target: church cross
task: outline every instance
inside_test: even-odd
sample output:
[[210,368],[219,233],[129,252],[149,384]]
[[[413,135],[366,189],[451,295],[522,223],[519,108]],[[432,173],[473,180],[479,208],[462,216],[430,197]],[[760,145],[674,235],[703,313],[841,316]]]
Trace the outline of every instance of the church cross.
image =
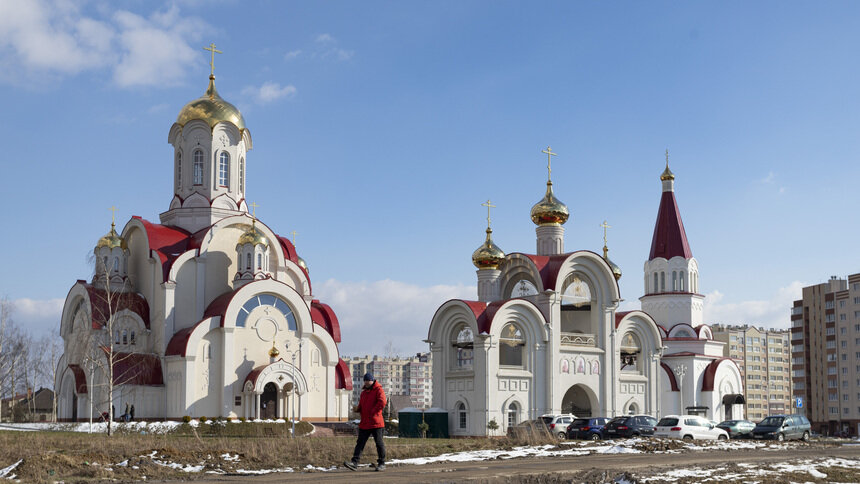
[[249,205],[252,207],[252,216],[255,220],[256,216],[255,213],[256,209],[259,205],[254,202]]
[[211,71],[211,75],[214,76],[214,57],[215,53],[219,53],[219,54],[223,53],[223,52],[216,49],[215,47],[216,47],[214,43],[209,43],[211,44],[207,47],[203,47],[203,49],[211,52],[211,58],[210,63]]
[[487,219],[488,225],[488,229],[490,226],[490,212],[491,208],[495,208],[496,206],[491,204],[489,198],[486,202],[481,204],[483,206],[487,207],[488,213]]
[[548,159],[548,163],[547,167],[548,171],[548,180],[552,179],[551,178],[551,157],[553,156],[557,156],[557,154],[553,152],[552,153],[551,147],[547,146],[546,150],[542,150],[541,152],[547,154]]
[[666,167],[668,170],[669,164],[669,150],[667,149],[665,151],[666,163]]
[[292,241],[295,248],[296,240],[297,231],[294,230],[290,232],[293,238],[294,239]]
[[600,227],[602,227],[604,232],[604,246],[608,245],[607,244],[607,229],[612,227],[606,222],[608,221],[604,220]]
[[115,225],[115,214],[116,210],[117,210],[115,206],[113,206],[108,209],[111,211],[112,211],[112,225]]

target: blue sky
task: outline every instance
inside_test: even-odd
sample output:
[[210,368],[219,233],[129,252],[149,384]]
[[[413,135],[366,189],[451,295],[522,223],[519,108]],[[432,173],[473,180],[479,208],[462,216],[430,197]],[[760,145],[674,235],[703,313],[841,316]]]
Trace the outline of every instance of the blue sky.
[[701,272],[700,290],[708,296],[707,321],[787,326],[789,304],[805,285],[860,271],[856,248],[860,138],[860,57],[860,5],[855,2],[201,2],[16,2],[0,0],[0,126],[7,139],[3,164],[7,207],[1,214],[0,252],[8,255],[0,276],[0,294],[16,302],[16,319],[40,331],[51,331],[70,285],[91,273],[86,260],[98,238],[109,229],[111,205],[117,205],[120,226],[135,214],[156,222],[172,197],[172,151],[166,136],[180,108],[205,90],[209,68],[205,44],[217,43],[216,72],[219,93],[242,110],[255,144],[247,159],[247,200],[259,203],[258,217],[279,233],[298,232],[298,251],[309,264],[316,294],[331,303],[343,322],[345,354],[380,353],[385,343],[376,335],[382,330],[402,353],[420,351],[433,310],[448,297],[475,297],[475,275],[469,254],[482,243],[486,212],[480,203],[492,199],[494,239],[503,250],[533,252],[535,233],[527,213],[543,195],[546,172],[542,148],[552,145],[555,193],[573,212],[566,226],[566,250],[602,248],[601,221],[609,220],[610,257],[624,270],[621,287],[625,308],[637,305],[659,199],[665,148],[669,149],[683,221]]

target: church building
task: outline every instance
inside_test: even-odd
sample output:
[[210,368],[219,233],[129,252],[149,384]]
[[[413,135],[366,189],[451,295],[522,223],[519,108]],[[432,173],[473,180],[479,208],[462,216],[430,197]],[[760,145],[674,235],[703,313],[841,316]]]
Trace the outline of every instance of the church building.
[[[536,253],[505,253],[493,242],[489,216],[485,243],[471,255],[477,274],[478,300],[449,300],[440,306],[431,320],[428,337],[433,355],[433,405],[449,410],[449,429],[452,435],[489,435],[488,422],[496,421],[501,433],[514,424],[546,414],[571,413],[580,417],[607,417],[643,413],[657,417],[674,413],[695,413],[718,420],[742,413],[743,385],[736,363],[722,356],[722,343],[714,341],[709,327],[703,324],[703,296],[698,293],[698,266],[689,248],[674,194],[674,177],[667,166],[661,177],[663,192],[649,258],[645,265],[645,296],[641,297],[642,310],[619,312],[621,271],[609,258],[605,243],[602,256],[589,250],[564,251],[564,225],[570,216],[569,209],[554,196],[552,180],[548,179],[545,197],[531,209],[531,218],[536,226]],[[555,154],[547,148],[548,161]]]
[[[79,280],[72,286],[65,301],[60,327],[65,349],[57,368],[55,385],[60,420],[83,420],[111,411],[121,415],[129,403],[135,407],[135,419],[176,419],[188,416],[346,420],[353,386],[349,366],[339,357],[340,327],[333,309],[314,298],[308,268],[292,242],[249,213],[246,192],[246,175],[253,167],[247,156],[253,145],[251,135],[239,110],[220,96],[215,87],[213,46],[213,73],[203,96],[184,105],[166,137],[173,150],[170,160],[174,193],[157,223],[134,215],[118,234],[114,226],[95,244],[95,274],[91,281]],[[112,402],[109,396],[111,372],[113,381]]]

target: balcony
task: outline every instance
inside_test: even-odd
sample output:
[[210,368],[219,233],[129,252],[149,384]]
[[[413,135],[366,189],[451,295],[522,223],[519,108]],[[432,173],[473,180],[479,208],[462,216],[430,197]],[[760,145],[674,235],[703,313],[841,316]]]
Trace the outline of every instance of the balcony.
[[572,333],[560,332],[560,346],[578,346],[595,347],[595,335],[582,333]]

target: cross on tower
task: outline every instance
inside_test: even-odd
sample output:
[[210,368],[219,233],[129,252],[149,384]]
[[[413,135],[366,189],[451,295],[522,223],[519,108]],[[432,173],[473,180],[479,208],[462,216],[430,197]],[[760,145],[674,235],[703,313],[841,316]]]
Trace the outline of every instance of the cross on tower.
[[666,163],[666,167],[668,170],[669,164],[669,152],[668,147],[665,151]]
[[223,53],[223,52],[216,49],[215,47],[216,47],[214,43],[209,43],[211,44],[207,47],[203,47],[203,49],[211,52],[211,58],[210,63],[211,73],[210,75],[214,76],[214,57],[215,53],[219,53],[219,54]]
[[557,154],[553,152],[552,153],[551,147],[547,146],[546,150],[542,150],[541,152],[547,154],[548,160],[548,166],[547,164],[548,172],[548,180],[552,179],[551,178],[551,157],[553,156],[557,156]]
[[296,241],[297,231],[294,230],[290,232],[293,237],[293,239],[292,241],[295,248]]
[[255,214],[256,209],[259,205],[254,202],[249,205],[252,207],[252,216],[255,220],[256,219],[256,215]]
[[488,213],[487,220],[488,224],[488,228],[490,228],[490,212],[491,208],[495,208],[496,206],[491,204],[489,198],[486,202],[481,204],[483,206],[487,207]]
[[607,229],[612,227],[606,222],[608,221],[604,220],[602,224],[600,225],[604,230],[604,244],[606,247],[607,243]]
[[115,214],[116,210],[117,210],[115,206],[113,206],[108,209],[112,212],[112,225],[115,225]]

